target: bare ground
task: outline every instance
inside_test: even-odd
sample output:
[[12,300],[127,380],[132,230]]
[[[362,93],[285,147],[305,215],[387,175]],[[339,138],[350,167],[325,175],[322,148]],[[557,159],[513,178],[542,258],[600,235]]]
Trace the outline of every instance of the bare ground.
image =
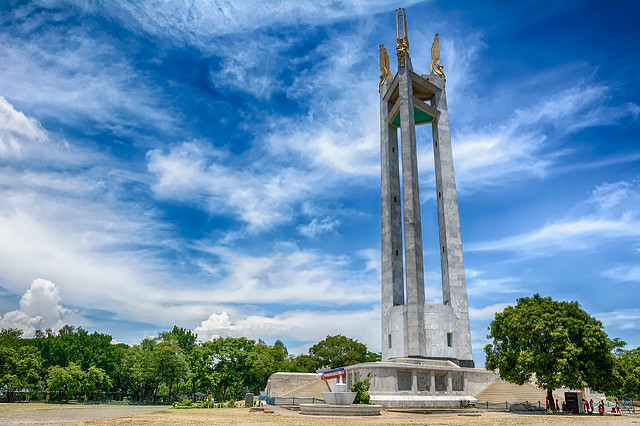
[[619,424],[640,423],[640,417],[620,416],[584,416],[499,413],[466,413],[469,415],[449,414],[413,414],[382,411],[382,416],[368,417],[345,417],[307,416],[278,407],[274,407],[274,413],[252,412],[245,408],[189,409],[173,409],[166,407],[145,406],[91,405],[16,404],[0,404],[0,425],[57,425],[78,424],[100,426],[150,425],[309,425],[332,426],[338,424],[342,426],[357,425],[534,425]]

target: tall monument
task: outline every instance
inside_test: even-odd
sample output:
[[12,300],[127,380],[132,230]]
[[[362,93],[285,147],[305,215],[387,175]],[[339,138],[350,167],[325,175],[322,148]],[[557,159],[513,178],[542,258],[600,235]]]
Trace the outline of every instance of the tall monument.
[[[380,104],[382,251],[382,361],[411,358],[452,361],[461,367],[474,367],[471,342],[467,296],[456,189],[446,99],[445,78],[440,60],[439,38],[436,34],[431,50],[432,61],[429,74],[419,75],[413,71],[409,50],[406,16],[403,8],[396,11],[397,51],[398,70],[395,76],[391,74],[387,50],[380,44]],[[415,126],[430,123],[432,127],[439,234],[443,300],[442,304],[426,304],[425,299],[422,234]],[[397,129],[401,129],[399,147]],[[400,160],[402,167],[402,183],[400,179]]]

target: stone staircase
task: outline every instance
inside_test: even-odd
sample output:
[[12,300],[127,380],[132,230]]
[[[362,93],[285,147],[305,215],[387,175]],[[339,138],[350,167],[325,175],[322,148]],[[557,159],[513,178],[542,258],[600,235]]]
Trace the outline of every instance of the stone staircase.
[[331,391],[326,381],[322,379],[319,374],[278,372],[271,375],[267,387],[267,395],[275,397],[307,397],[322,398],[321,392]]
[[321,392],[326,392],[330,391],[329,387],[325,380],[319,379],[321,380],[314,381],[304,384],[285,393],[281,397],[317,398],[323,399]]
[[529,384],[519,385],[514,384],[501,380],[497,380],[486,388],[476,396],[478,405],[484,402],[495,403],[503,403],[506,401],[511,404],[516,403],[522,403],[526,401],[532,404],[537,404],[539,400],[544,408],[546,397],[546,391]]

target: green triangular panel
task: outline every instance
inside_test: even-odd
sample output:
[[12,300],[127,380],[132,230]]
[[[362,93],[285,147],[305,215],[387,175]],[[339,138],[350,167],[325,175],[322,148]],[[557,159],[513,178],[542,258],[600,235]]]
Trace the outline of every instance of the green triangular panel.
[[[414,114],[415,124],[417,125],[431,123],[434,119],[434,117],[422,110],[414,106]],[[399,128],[401,124],[400,113],[398,111],[392,120],[391,125],[397,128]]]
[[434,117],[427,113],[428,112],[423,111],[415,106],[414,107],[414,112],[415,124],[418,125],[422,124],[431,123],[434,119]]

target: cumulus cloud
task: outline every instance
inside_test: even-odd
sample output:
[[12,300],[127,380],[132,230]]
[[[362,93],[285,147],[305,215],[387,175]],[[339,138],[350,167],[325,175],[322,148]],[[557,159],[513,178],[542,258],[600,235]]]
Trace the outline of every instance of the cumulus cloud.
[[60,304],[61,300],[59,290],[53,282],[40,278],[32,281],[30,288],[25,292],[20,300],[20,309],[8,312],[0,316],[0,328],[15,328],[23,330],[25,336],[32,336],[36,329],[49,329],[57,330],[65,324],[64,320],[65,314],[72,312]]

